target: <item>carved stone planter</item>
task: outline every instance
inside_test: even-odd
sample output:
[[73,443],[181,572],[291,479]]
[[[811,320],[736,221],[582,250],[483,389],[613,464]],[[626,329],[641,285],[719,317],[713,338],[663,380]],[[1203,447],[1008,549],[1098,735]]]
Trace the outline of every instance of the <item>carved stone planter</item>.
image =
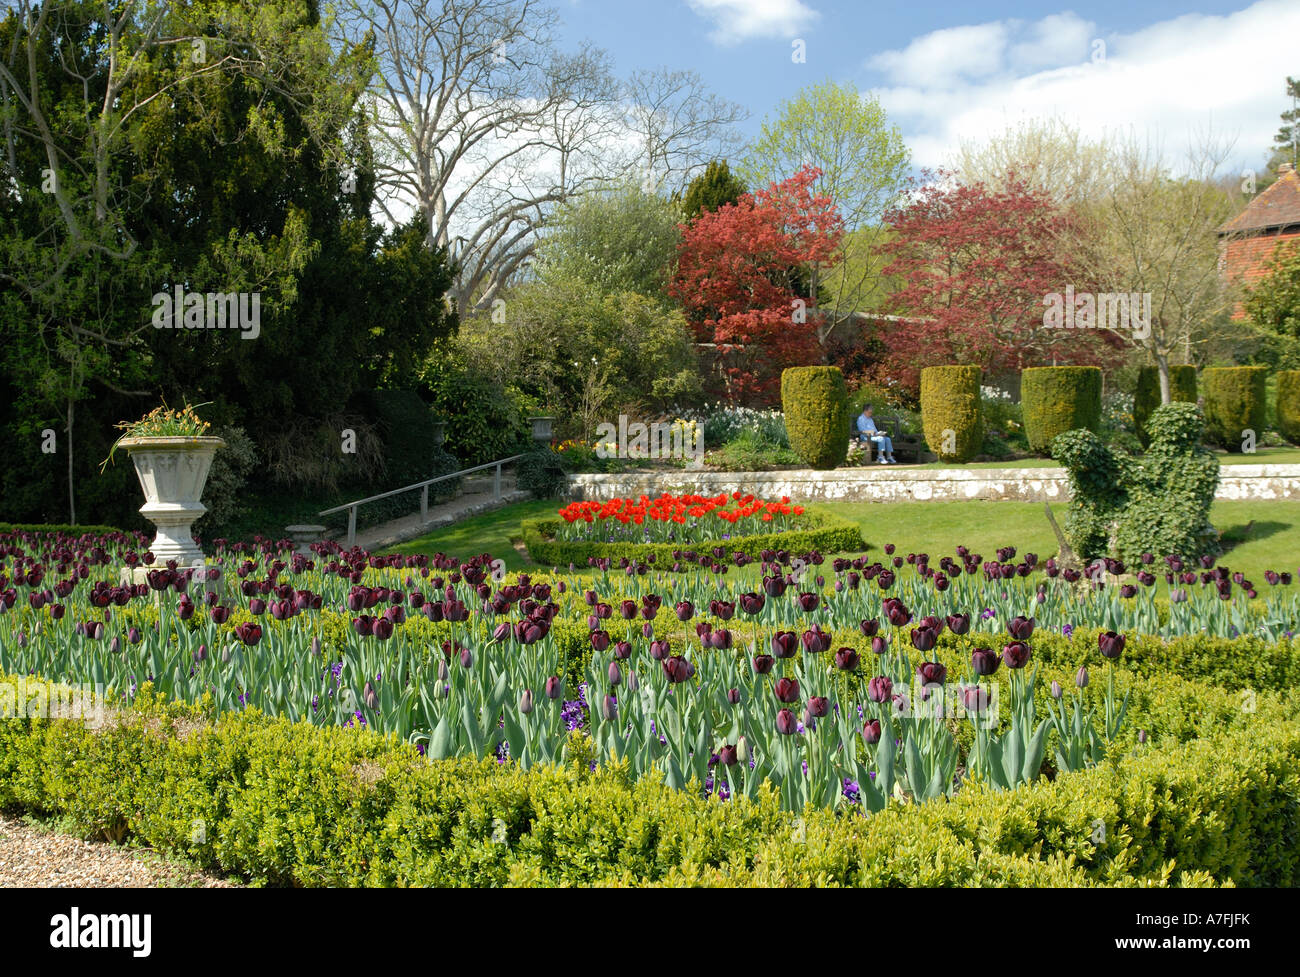
[[191,524],[207,511],[201,499],[214,454],[225,442],[216,437],[135,437],[122,439],[117,445],[127,451],[136,470],[147,503],[138,510],[156,526],[157,532],[150,548],[157,566],[174,559],[181,567],[203,564],[203,554],[192,538]]

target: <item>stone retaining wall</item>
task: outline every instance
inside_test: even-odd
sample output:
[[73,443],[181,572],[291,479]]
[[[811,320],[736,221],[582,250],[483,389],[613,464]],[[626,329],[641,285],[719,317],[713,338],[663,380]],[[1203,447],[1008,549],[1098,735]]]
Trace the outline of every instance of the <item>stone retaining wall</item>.
[[[739,473],[681,471],[619,474],[582,474],[569,477],[570,498],[599,500],[616,497],[688,492],[711,495],[740,488],[766,499],[788,496],[802,502],[824,501],[861,502],[998,500],[1003,501],[1060,501],[1069,498],[1066,474],[1062,468],[952,469],[916,469],[879,467],[821,472],[809,470]],[[1217,499],[1300,500],[1300,465],[1240,465],[1223,465]]]

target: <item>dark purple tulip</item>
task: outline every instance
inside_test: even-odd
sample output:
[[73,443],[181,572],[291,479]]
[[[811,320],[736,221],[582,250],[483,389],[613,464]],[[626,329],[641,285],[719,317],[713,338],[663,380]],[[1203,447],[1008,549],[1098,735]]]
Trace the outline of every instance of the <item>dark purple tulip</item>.
[[969,614],[957,614],[947,616],[947,625],[954,635],[964,635],[969,632],[971,618]]
[[610,635],[605,630],[598,630],[591,632],[589,638],[590,642],[594,650],[598,652],[602,652],[607,649],[610,643]]
[[611,687],[616,687],[622,682],[622,675],[617,662],[610,662],[607,671],[607,678],[608,682]]
[[544,689],[545,694],[548,699],[555,700],[561,697],[563,690],[563,684],[561,679],[555,676],[547,677]]
[[1031,650],[1029,645],[1023,641],[1017,640],[1005,645],[1002,654],[1002,659],[1009,669],[1019,669],[1025,667],[1031,656]]
[[763,585],[765,593],[769,597],[778,597],[784,594],[786,588],[786,584],[783,576],[778,574],[763,578]]
[[797,601],[800,607],[805,613],[809,613],[815,610],[820,606],[821,598],[819,594],[810,592],[805,592],[797,594]]
[[813,718],[823,718],[829,713],[830,705],[829,698],[813,696],[808,699],[807,706],[808,715]]
[[730,705],[735,705],[739,704],[741,698],[739,690],[735,688],[732,688],[727,691],[726,696],[727,700]]
[[1125,646],[1125,636],[1114,631],[1106,631],[1098,635],[1099,652],[1106,658],[1111,659],[1118,658]]
[[252,615],[259,616],[265,613],[267,606],[266,602],[259,598],[251,598],[249,602],[249,610]]
[[857,651],[850,647],[843,647],[836,652],[834,658],[834,663],[837,668],[841,670],[850,671],[856,669],[860,662],[860,657]]
[[923,662],[917,669],[917,676],[923,685],[937,684],[942,685],[946,680],[946,667],[940,662]]
[[127,642],[133,645],[137,644],[141,641],[143,636],[140,630],[136,627],[133,626],[127,630]]
[[682,601],[676,604],[675,611],[677,616],[681,622],[688,622],[694,615],[694,606],[692,602],[688,601]]
[[500,642],[509,638],[513,633],[512,625],[508,622],[500,622],[494,627],[493,636],[494,641]]
[[617,702],[614,696],[610,695],[605,695],[602,704],[602,716],[605,721],[614,721],[617,717]]
[[468,647],[461,647],[459,654],[459,658],[461,663],[464,668],[468,669],[472,667],[473,661],[472,653]]
[[796,733],[798,722],[794,713],[788,709],[782,709],[777,713],[776,720],[776,728],[778,732],[783,735],[790,735]]
[[1008,622],[1007,628],[1012,637],[1019,641],[1027,641],[1032,635],[1036,622],[1034,618],[1026,618],[1023,616],[1017,616]]
[[719,750],[718,755],[719,763],[725,766],[735,766],[739,761],[737,747],[733,745],[724,745]]
[[813,628],[804,632],[801,639],[805,651],[811,653],[819,653],[829,650],[831,642],[831,634],[821,630],[819,626],[814,624]]
[[243,622],[235,628],[235,632],[240,641],[247,646],[256,646],[261,639],[262,635],[262,628],[257,624],[250,622]]
[[352,626],[355,633],[361,637],[369,636],[373,633],[374,619],[369,615],[363,615],[352,620]]
[[887,590],[891,588],[895,581],[895,574],[889,570],[882,570],[877,579],[878,586],[882,590]]
[[732,635],[728,629],[719,629],[712,632],[709,637],[709,645],[715,649],[723,650],[731,648],[733,643]]
[[756,674],[766,674],[770,673],[776,660],[771,656],[765,655],[758,655],[753,660],[753,667]]
[[962,691],[963,706],[968,713],[979,715],[984,714],[989,704],[989,692],[981,687],[976,685],[964,687]]
[[797,680],[789,677],[783,677],[778,679],[774,686],[774,693],[777,699],[784,703],[793,703],[799,700],[799,684]]
[[880,721],[875,719],[867,721],[863,727],[862,733],[865,744],[874,745],[879,743],[882,731]]
[[937,633],[931,628],[917,625],[910,633],[911,642],[914,648],[922,653],[927,652],[934,648],[937,641]]
[[860,621],[859,627],[864,636],[869,637],[873,637],[878,633],[879,623],[877,619],[874,618],[870,619],[864,619]]
[[695,670],[693,665],[688,660],[681,656],[674,656],[662,661],[662,666],[669,681],[674,684],[683,682],[693,676]]
[[1086,666],[1080,666],[1075,678],[1075,683],[1077,687],[1081,689],[1087,687],[1089,683],[1089,675]]
[[372,711],[378,708],[379,704],[379,700],[376,691],[371,683],[368,680],[364,685],[362,698],[365,703]]
[[714,600],[710,602],[710,612],[722,620],[725,621],[732,619],[734,615],[736,607],[735,603],[718,600]]
[[892,680],[885,676],[874,676],[868,684],[868,696],[873,702],[884,703],[892,697],[893,687]]
[[773,654],[776,658],[788,659],[793,657],[798,649],[799,640],[793,631],[778,631],[771,640],[771,646]]
[[626,660],[631,657],[632,650],[632,646],[630,642],[624,641],[615,642],[614,649],[615,657],[620,660]]
[[667,639],[653,641],[650,643],[649,650],[650,654],[653,659],[662,661],[670,655],[670,645]]
[[740,595],[738,600],[741,611],[750,615],[755,615],[761,612],[765,604],[765,596],[751,592]]
[[637,605],[634,600],[626,599],[620,603],[620,612],[622,617],[626,620],[631,620],[637,615]]
[[990,676],[996,672],[1000,663],[999,657],[993,650],[986,647],[978,647],[972,654],[972,669],[975,674],[981,676]]
[[890,642],[888,638],[884,636],[878,635],[872,638],[871,644],[872,652],[878,656],[887,652],[889,647]]

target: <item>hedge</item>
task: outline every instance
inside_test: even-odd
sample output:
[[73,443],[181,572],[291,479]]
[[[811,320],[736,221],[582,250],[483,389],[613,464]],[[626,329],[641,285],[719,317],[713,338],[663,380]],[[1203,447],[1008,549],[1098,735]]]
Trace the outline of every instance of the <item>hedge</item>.
[[[981,368],[974,366],[937,366],[921,370],[920,397],[923,431],[929,449],[943,461],[965,463],[975,457],[983,442],[983,421],[980,408],[980,392]],[[951,451],[944,450],[950,444]]]
[[1253,443],[1262,440],[1267,424],[1266,384],[1268,371],[1266,367],[1206,368],[1202,374],[1207,440],[1232,452],[1242,452],[1248,431],[1253,432]]
[[490,759],[427,762],[411,747],[363,730],[296,724],[248,710],[208,722],[194,709],[142,700],[95,732],[76,722],[22,719],[0,722],[0,807],[54,818],[83,835],[135,841],[259,883],[302,886],[703,885],[765,886],[1180,885],[1290,886],[1300,881],[1293,825],[1300,784],[1300,724],[1279,710],[1261,711],[1255,722],[1178,747],[1112,756],[1102,767],[1006,792],[969,787],[948,802],[893,806],[868,818],[810,809],[802,814],[800,843],[791,843],[796,823],[766,790],[756,799],[718,803],[644,779],[631,783],[618,765],[589,773],[585,756],[564,767],[519,768]]
[[787,435],[791,449],[811,468],[822,470],[832,469],[843,463],[847,454],[851,420],[848,415],[848,396],[842,374],[838,367],[827,366],[787,367],[781,377],[781,396]]
[[104,535],[116,534],[125,532],[117,527],[102,525],[41,524],[0,522],[0,533],[33,533],[66,534],[74,536],[80,536],[85,534]]
[[655,562],[672,564],[674,551],[692,551],[708,555],[716,546],[724,548],[728,557],[739,551],[756,559],[763,550],[781,550],[800,554],[815,550],[822,553],[863,551],[867,548],[857,524],[828,513],[818,513],[807,510],[805,516],[810,522],[807,530],[733,537],[727,540],[691,544],[677,543],[605,543],[557,540],[553,537],[564,523],[556,516],[522,522],[522,536],[530,558],[540,564],[559,568],[588,566],[588,558],[630,559],[644,562],[653,555]]
[[1049,451],[1053,440],[1060,434],[1070,430],[1085,429],[1098,433],[1100,427],[1102,376],[1100,368],[1064,366],[1025,369],[1022,374],[1021,399],[1025,429],[1030,449],[1042,455]]
[[1300,370],[1282,371],[1277,374],[1276,413],[1278,429],[1283,438],[1294,445],[1300,445]]
[[[1139,370],[1135,387],[1133,415],[1136,434],[1143,448],[1149,446],[1150,438],[1146,425],[1151,412],[1162,403],[1158,367],[1148,366]],[[1197,403],[1197,371],[1194,365],[1169,366],[1171,402],[1184,402]]]

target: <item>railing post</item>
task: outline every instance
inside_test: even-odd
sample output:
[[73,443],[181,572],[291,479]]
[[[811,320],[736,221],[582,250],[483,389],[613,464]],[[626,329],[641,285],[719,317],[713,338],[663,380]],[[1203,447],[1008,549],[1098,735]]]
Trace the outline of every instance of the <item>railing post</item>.
[[499,501],[501,493],[502,462],[498,462],[495,468],[494,477],[494,500]]
[[429,486],[426,482],[422,489],[421,504],[421,520],[422,524],[428,522],[428,506]]
[[357,513],[357,506],[353,505],[349,508],[348,531],[347,543],[350,549],[355,544]]

